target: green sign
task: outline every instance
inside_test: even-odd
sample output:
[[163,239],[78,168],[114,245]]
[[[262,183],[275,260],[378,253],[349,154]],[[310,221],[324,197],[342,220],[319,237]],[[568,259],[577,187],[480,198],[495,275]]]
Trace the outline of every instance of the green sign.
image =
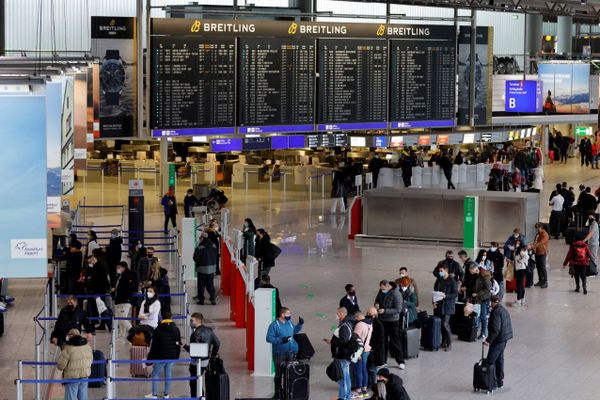
[[173,163],[169,163],[169,187],[175,187],[176,179],[176,165]]
[[478,237],[477,233],[478,229],[478,196],[465,196],[464,201],[464,218],[463,243],[463,247],[470,249],[475,249],[477,246]]
[[575,135],[578,136],[590,136],[593,134],[592,127],[576,127],[575,130]]

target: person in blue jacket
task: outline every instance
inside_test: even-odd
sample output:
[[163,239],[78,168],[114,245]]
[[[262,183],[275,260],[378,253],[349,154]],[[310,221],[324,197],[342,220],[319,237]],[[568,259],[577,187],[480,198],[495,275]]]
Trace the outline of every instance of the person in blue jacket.
[[298,344],[294,339],[294,335],[299,333],[302,329],[304,322],[303,318],[299,317],[297,326],[291,320],[291,312],[289,308],[283,307],[278,310],[278,318],[269,325],[266,338],[267,342],[272,344],[273,359],[275,368],[275,390],[274,399],[279,399],[280,389],[281,364],[285,362],[293,360],[298,351]]

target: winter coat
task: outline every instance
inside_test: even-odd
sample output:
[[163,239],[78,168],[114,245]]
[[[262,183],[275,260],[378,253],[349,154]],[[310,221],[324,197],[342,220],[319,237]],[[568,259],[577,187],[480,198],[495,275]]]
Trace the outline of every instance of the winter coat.
[[218,258],[218,253],[217,248],[213,242],[208,238],[202,238],[195,249],[193,257],[197,273],[204,274],[214,274],[216,270]]
[[[202,325],[192,331],[189,343],[207,343],[209,346],[209,354],[212,358],[216,357],[219,351],[220,347],[220,341],[214,332],[212,328]],[[190,348],[191,347],[185,344],[184,349],[189,352]]]
[[440,278],[435,282],[434,287],[434,291],[443,292],[446,297],[442,300],[436,303],[436,309],[440,315],[455,315],[455,306],[458,295],[458,290],[456,281],[450,277],[444,279]]
[[181,334],[178,328],[172,320],[166,319],[161,322],[154,331],[154,333],[149,353],[147,359],[150,360],[165,360],[178,359],[180,355]]
[[57,369],[63,372],[63,379],[84,379],[90,377],[91,373],[91,368],[93,360],[93,354],[92,349],[88,344],[87,340],[81,336],[74,336],[66,342],[61,352],[57,361]]
[[[303,326],[302,324],[295,325],[290,321],[282,322],[277,319],[270,324],[267,332],[266,341],[272,344],[272,350],[273,354],[281,354],[290,353],[297,354],[298,350],[298,345],[293,336],[301,331]],[[286,337],[292,338],[289,342],[285,343],[282,340]]]
[[443,266],[447,266],[449,275],[454,277],[454,280],[464,282],[464,276],[465,272],[458,262],[454,260],[450,260],[444,259],[439,262],[433,271],[433,275],[437,278],[439,278],[439,269]]
[[154,298],[148,308],[148,313],[145,309],[146,302],[150,299],[144,299],[141,304],[140,309],[138,316],[140,319],[142,315],[145,315],[145,319],[139,321],[141,325],[148,325],[152,327],[152,328],[156,328],[158,324],[158,320],[161,309],[161,305],[160,301],[156,298]]
[[51,339],[57,338],[57,345],[60,346],[64,343],[67,333],[72,329],[76,329],[81,332],[85,330],[87,332],[92,333],[95,331],[94,324],[87,319],[87,315],[82,308],[78,306],[73,310],[71,310],[67,307],[62,308],[57,318],[53,332],[51,334]]
[[492,266],[494,279],[498,282],[503,282],[503,277],[504,257],[500,251],[496,250],[496,251],[487,251],[487,257],[490,262]]
[[83,254],[81,250],[82,246],[81,242],[77,241],[72,242],[66,253],[66,272],[68,276],[78,277],[82,267]]
[[[169,194],[165,194],[162,199],[161,202],[162,207],[163,205],[163,210],[165,215],[175,215],[179,212],[177,212],[177,207],[176,198],[174,195],[170,196]],[[168,204],[171,202],[173,204]]]
[[405,312],[405,318],[408,318],[409,325],[417,319],[417,309],[416,311],[417,303],[417,296],[415,292],[410,285],[406,290],[399,289],[403,299],[403,305]]
[[372,323],[373,327],[372,335],[370,340],[371,352],[369,359],[373,366],[377,367],[382,366],[386,363],[386,353],[385,344],[386,340],[385,331],[383,324],[378,318],[374,318]]
[[403,306],[403,300],[401,295],[399,292],[398,287],[396,287],[385,294],[380,290],[375,300],[375,304],[379,304],[379,309],[384,309],[384,313],[379,315],[382,322],[391,322],[400,320],[400,316]]
[[[589,266],[592,255],[586,243],[582,241],[577,241],[572,243],[570,247],[563,263],[564,266],[570,265],[577,266],[581,266],[585,267]],[[582,258],[578,257],[578,248],[585,252],[585,256]]]
[[354,297],[354,301],[353,301],[347,297],[349,296],[347,295],[342,298],[341,298],[339,303],[339,307],[343,307],[346,308],[348,315],[354,315],[354,313],[360,310],[357,297],[355,295]]
[[275,266],[275,257],[274,255],[271,241],[264,237],[258,240],[255,247],[255,257],[260,260],[261,263],[260,268],[270,268]]
[[109,266],[114,266],[121,261],[122,255],[122,250],[123,238],[119,236],[115,237],[116,238],[111,238],[107,247],[106,258]]
[[371,350],[370,342],[373,330],[372,321],[370,318],[366,318],[358,322],[357,322],[354,328],[354,333],[360,338],[364,345],[364,352],[370,352]]
[[[480,303],[488,301],[491,299],[491,275],[488,271],[480,270],[479,274],[473,276],[467,289],[467,294],[468,298],[474,303]],[[474,293],[477,296],[473,296]]]
[[386,386],[386,400],[411,400],[407,393],[403,385],[403,381],[399,376],[391,374],[389,379],[385,386]]
[[347,176],[345,172],[341,170],[334,170],[333,175],[332,187],[331,196],[333,198],[341,198],[346,197],[348,192],[347,183]]
[[489,318],[487,342],[491,344],[496,344],[506,342],[513,338],[513,332],[511,319],[508,310],[501,304],[497,304],[492,310]]
[[546,231],[542,229],[541,231],[536,234],[532,247],[536,255],[546,255],[548,252],[548,248],[549,236]]
[[138,288],[136,274],[127,268],[118,278],[115,287],[115,304],[120,304],[131,303],[131,295],[137,292]]
[[349,315],[340,322],[336,331],[331,339],[331,353],[333,358],[337,359],[350,360],[355,351],[351,341],[353,334],[355,321],[353,316]]
[[110,281],[109,281],[107,265],[102,261],[98,260],[94,266],[88,269],[86,277],[88,290],[90,294],[107,294],[110,290]]
[[522,245],[524,245],[526,240],[524,235],[520,234],[518,238],[518,239],[514,237],[514,235],[509,236],[505,242],[504,245],[504,256],[508,259],[513,260],[515,255],[514,253],[517,249],[515,248],[514,250],[509,247],[515,247],[516,245],[517,240],[519,240]]

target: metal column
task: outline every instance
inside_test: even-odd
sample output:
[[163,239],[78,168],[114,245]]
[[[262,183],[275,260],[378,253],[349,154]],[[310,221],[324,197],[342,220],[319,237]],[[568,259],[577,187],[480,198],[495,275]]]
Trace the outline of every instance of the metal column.
[[471,10],[471,26],[470,33],[471,31],[470,42],[470,59],[469,96],[469,114],[470,126],[475,126],[475,98],[476,94],[475,87],[475,74],[476,52],[477,23],[477,11],[474,7]]
[[161,195],[165,193],[169,187],[169,171],[168,154],[169,144],[167,138],[160,138],[160,166],[161,182],[160,191]]
[[144,113],[144,96],[143,92],[144,84],[144,73],[143,75],[144,68],[143,45],[143,28],[142,24],[144,11],[144,0],[136,0],[136,60],[137,74],[136,78],[137,106],[137,137],[144,137],[143,129]]

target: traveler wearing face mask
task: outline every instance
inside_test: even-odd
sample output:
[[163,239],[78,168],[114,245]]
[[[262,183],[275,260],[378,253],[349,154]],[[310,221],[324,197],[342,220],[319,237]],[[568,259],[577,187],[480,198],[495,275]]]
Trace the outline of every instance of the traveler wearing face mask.
[[205,300],[205,288],[208,292],[210,301],[212,305],[216,305],[216,293],[214,285],[214,276],[216,272],[218,259],[218,251],[216,245],[209,238],[207,232],[203,232],[199,240],[193,256],[197,275],[197,283],[198,295],[196,296],[198,305],[203,305]]
[[[107,266],[103,261],[99,260],[97,256],[101,249],[97,249],[92,256],[88,257],[87,262],[88,264],[86,272],[86,288],[88,294],[99,295],[104,295],[110,292],[110,283]],[[98,317],[99,315],[97,305],[93,298],[90,298],[87,303],[88,311],[92,317]],[[106,328],[106,321],[103,319],[97,329],[102,330]],[[102,300],[106,302],[106,297],[101,296]]]
[[417,296],[413,288],[410,283],[410,278],[407,276],[403,276],[399,281],[400,292],[402,296],[403,300],[404,312],[402,318],[402,326],[404,326],[404,321],[407,320],[409,328],[410,327],[414,326],[414,322],[417,318]]
[[304,323],[303,317],[299,317],[297,326],[291,320],[291,312],[289,308],[283,307],[277,312],[278,318],[269,325],[266,337],[266,341],[272,344],[273,359],[275,368],[275,375],[274,379],[275,393],[273,398],[279,399],[279,395],[281,375],[281,364],[293,360],[298,351],[298,345],[293,336],[301,331]]
[[243,247],[241,257],[242,262],[246,263],[246,256],[255,256],[255,250],[256,234],[257,230],[251,218],[245,218],[242,231],[243,239]]
[[599,225],[596,219],[596,215],[593,211],[588,214],[588,224],[589,230],[587,236],[582,240],[588,244],[591,254],[591,262],[598,268],[598,252],[600,241]]
[[444,297],[439,301],[434,304],[434,314],[438,316],[442,319],[442,343],[441,347],[446,351],[450,351],[452,346],[452,335],[449,322],[451,316],[455,314],[455,306],[458,295],[458,290],[456,281],[450,276],[446,267],[442,266],[439,271],[439,276],[434,285],[434,291],[444,293]]
[[398,376],[393,374],[386,368],[382,368],[377,373],[377,380],[378,384],[377,387],[378,392],[376,398],[384,400],[411,400],[403,385],[403,380]]
[[419,293],[418,288],[416,282],[413,278],[409,276],[409,272],[407,268],[405,267],[400,267],[399,272],[399,278],[395,280],[396,284],[400,287],[400,280],[405,277],[408,277],[410,282],[410,288],[414,293],[416,297],[416,307],[419,307]]
[[438,274],[439,269],[443,266],[447,267],[449,275],[457,281],[460,287],[461,282],[464,282],[464,270],[456,260],[454,260],[454,252],[451,250],[446,251],[444,260],[439,261],[432,274],[437,278],[439,277]]
[[372,324],[373,320],[369,315],[366,316],[358,310],[355,314],[356,323],[354,328],[354,332],[361,340],[364,345],[364,350],[359,360],[355,365],[356,385],[357,389],[352,396],[356,398],[362,397],[366,398],[370,397],[368,389],[368,360],[370,356],[371,348],[370,344],[373,328]]
[[154,287],[147,288],[147,290],[145,298],[142,302],[138,316],[140,320],[140,325],[147,325],[155,329],[158,325],[158,322],[161,309],[161,304],[158,300],[158,296],[156,295],[156,291]]
[[507,238],[504,245],[504,257],[509,260],[514,260],[515,251],[518,249],[516,243],[518,240],[521,244],[525,244],[525,236],[521,233],[519,228],[515,228],[512,235]]
[[469,271],[471,275],[470,284],[466,292],[468,301],[474,304],[480,304],[480,312],[476,319],[477,324],[477,328],[481,327],[480,336],[479,334],[478,339],[485,339],[487,336],[488,319],[491,295],[491,274],[487,271],[477,266],[477,264],[471,264]]
[[478,265],[481,268],[486,270],[490,272],[492,272],[492,266],[490,261],[487,256],[487,250],[483,249],[481,249],[478,253],[477,257],[475,261]]
[[345,400],[350,400],[352,397],[351,384],[352,386],[350,371],[351,358],[355,350],[354,344],[352,340],[355,320],[353,315],[348,315],[345,308],[341,307],[337,309],[336,317],[339,322],[338,328],[335,331],[331,339],[324,339],[326,343],[330,344],[332,357],[339,366],[342,372],[342,379],[338,380],[339,388],[338,399]]
[[[192,331],[189,343],[206,343],[209,345],[209,352],[210,358],[217,358],[220,347],[220,341],[214,332],[213,329],[203,324],[204,316],[199,313],[192,313],[190,324]],[[196,359],[191,362],[189,368],[191,378],[197,376],[198,360]],[[191,397],[196,398],[197,396],[197,380],[190,380]],[[200,363],[201,367],[203,370],[208,366],[209,360],[208,358],[201,358]],[[185,351],[189,352],[191,347],[187,344],[183,346]]]
[[392,357],[394,357],[401,371],[405,369],[404,358],[399,334],[400,326],[400,317],[403,307],[403,300],[398,288],[394,282],[391,283],[385,279],[380,282],[380,289],[375,300],[375,306],[378,310],[379,317],[383,324],[385,329],[386,339],[386,348]]
[[371,351],[368,362],[369,382],[369,386],[376,384],[376,374],[377,370],[383,367],[387,362],[387,358],[385,342],[386,339],[385,334],[385,329],[382,323],[378,317],[378,313],[376,307],[371,307],[367,312],[367,316],[371,319],[373,328],[370,343]]
[[87,318],[89,316],[78,304],[78,300],[73,296],[68,296],[66,306],[61,309],[57,318],[53,332],[51,334],[51,342],[58,346],[62,346],[66,340],[68,332],[72,329],[78,329],[80,332],[84,330],[92,335],[95,331],[94,326]]
[[68,338],[61,352],[57,361],[57,369],[62,372],[62,379],[69,380],[81,380],[65,384],[65,400],[88,400],[88,383],[83,380],[88,378],[91,374],[91,368],[93,360],[93,354],[92,349],[85,338],[81,336],[80,331],[76,329],[71,329],[68,333]]
[[150,277],[150,273],[151,265],[155,258],[154,254],[155,250],[153,247],[147,247],[145,257],[140,259],[137,274],[138,282],[141,284],[148,281]]
[[192,189],[188,189],[184,198],[184,213],[186,218],[193,218],[194,216],[193,211],[192,213],[192,208],[199,204],[198,200],[194,194]]
[[343,307],[347,309],[349,314],[353,314],[360,310],[356,294],[355,288],[352,284],[348,284],[345,286],[346,294],[341,300],[340,298],[339,307]]
[[[467,293],[471,285],[471,281],[473,276],[470,272],[470,270],[474,265],[478,270],[479,266],[475,261],[473,261],[470,257],[466,250],[463,249],[458,252],[459,259],[464,263],[462,268],[465,272],[464,279],[459,282],[459,297],[461,300],[468,301],[469,299],[467,298],[468,294]],[[449,271],[450,275],[451,273],[450,269]]]
[[502,299],[504,296],[503,274],[504,264],[504,257],[500,251],[499,247],[497,242],[492,242],[489,250],[487,253],[488,260],[490,261],[492,267],[494,280],[498,283],[499,287],[499,292],[497,296]]
[[169,220],[171,221],[173,229],[177,229],[177,224],[176,220],[177,214],[177,206],[174,187],[170,187],[167,193],[163,197],[161,201],[161,205],[163,206],[164,218],[165,216],[164,225],[164,233],[169,234],[168,227]]
[[111,236],[108,245],[106,249],[106,258],[111,285],[115,284],[117,278],[116,274],[117,264],[121,261],[122,255],[122,248],[123,240],[119,233],[119,229],[113,229],[111,232]]
[[[132,294],[137,292],[138,286],[136,276],[128,267],[127,262],[122,261],[117,264],[117,280],[113,291],[115,306],[115,317],[130,317],[130,315],[132,304]],[[132,326],[131,322],[127,320],[119,320],[119,334],[124,337],[127,335]]]
[[524,302],[525,287],[527,271],[527,266],[529,262],[529,256],[528,251],[526,246],[521,245],[517,250],[514,258],[514,262],[516,285],[517,298],[513,305],[514,306],[522,306]]
[[164,370],[164,383],[163,398],[169,398],[170,390],[172,382],[171,379],[174,362],[170,361],[179,359],[182,344],[180,331],[172,319],[172,314],[168,311],[163,311],[163,318],[156,328],[153,335],[150,349],[147,357],[148,363],[155,360],[161,360],[153,363],[152,378],[152,392],[144,397],[157,400],[161,374]]
[[97,235],[95,231],[91,230],[89,232],[88,238],[88,242],[86,246],[86,256],[88,257],[92,255],[94,251],[95,250],[100,248],[100,246],[97,241]]
[[218,276],[221,274],[220,269],[220,260],[221,240],[220,227],[218,222],[216,219],[212,219],[207,230],[208,238],[215,244],[217,251],[217,257],[216,270],[215,275]]
[[[137,274],[139,265],[141,259],[145,258],[147,253],[147,249],[145,248],[140,240],[136,240],[131,248],[130,247],[129,257],[131,261],[131,267],[130,265],[132,271]],[[138,279],[139,282],[139,276]]]

